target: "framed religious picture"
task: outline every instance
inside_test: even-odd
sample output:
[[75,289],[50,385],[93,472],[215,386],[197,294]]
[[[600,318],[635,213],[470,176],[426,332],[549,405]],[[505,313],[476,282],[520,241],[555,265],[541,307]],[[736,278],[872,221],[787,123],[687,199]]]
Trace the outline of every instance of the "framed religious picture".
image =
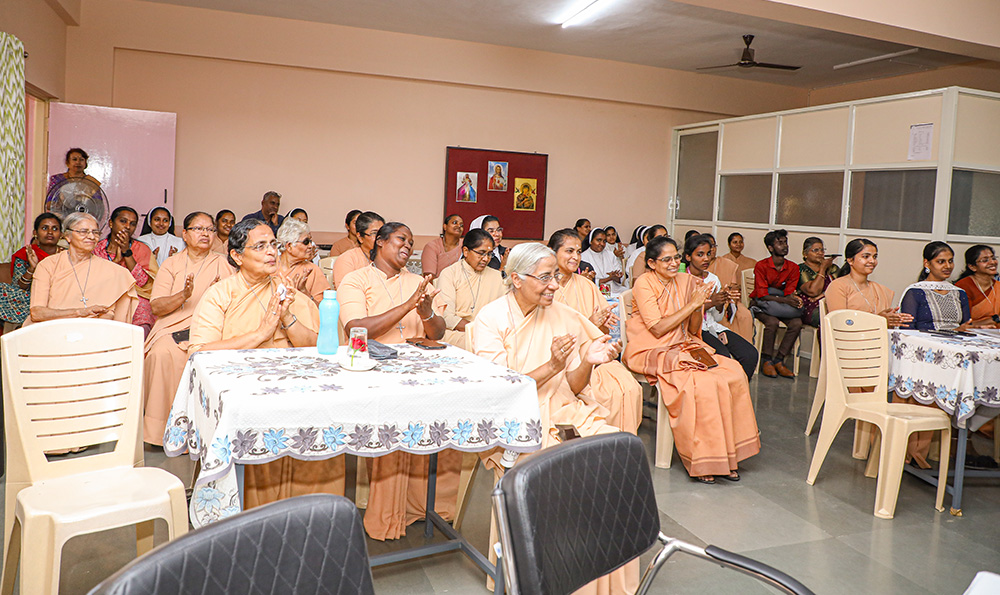
[[[492,215],[498,217],[504,230],[504,238],[520,240],[544,240],[544,219],[547,194],[547,171],[548,155],[543,154],[456,147],[446,147],[445,214],[456,213],[468,223],[481,215]],[[481,178],[484,182],[484,188],[477,184]]]

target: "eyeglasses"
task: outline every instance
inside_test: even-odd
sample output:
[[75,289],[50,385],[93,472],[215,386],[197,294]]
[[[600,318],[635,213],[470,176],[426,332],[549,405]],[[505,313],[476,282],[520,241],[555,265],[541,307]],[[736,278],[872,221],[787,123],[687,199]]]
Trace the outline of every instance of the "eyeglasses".
[[653,260],[660,262],[666,263],[675,262],[682,262],[682,255],[679,254],[674,256],[669,256],[658,258]]
[[218,229],[215,227],[211,227],[195,226],[187,228],[188,231],[199,233],[215,233]]
[[314,241],[310,238],[306,238],[297,242],[290,242],[293,243],[300,243],[305,246],[310,246],[313,242]]
[[269,247],[275,250],[277,250],[279,246],[279,242],[276,240],[268,241],[261,241],[254,244],[246,246],[246,249],[256,252],[260,252],[264,250]]
[[487,250],[488,251],[474,250],[469,250],[474,254],[475,254],[481,258],[485,258],[486,256],[491,254],[491,251]]
[[79,235],[84,237],[88,236],[99,237],[101,232],[96,229],[71,229],[67,231],[73,232]]
[[986,264],[991,262],[995,262],[999,259],[994,255],[989,255],[991,256],[984,257],[977,259],[976,263],[979,264]]
[[540,282],[544,284],[549,284],[553,279],[559,282],[565,277],[561,272],[557,272],[555,275],[551,275],[547,274],[541,276],[537,276],[525,273],[522,275],[533,278]]

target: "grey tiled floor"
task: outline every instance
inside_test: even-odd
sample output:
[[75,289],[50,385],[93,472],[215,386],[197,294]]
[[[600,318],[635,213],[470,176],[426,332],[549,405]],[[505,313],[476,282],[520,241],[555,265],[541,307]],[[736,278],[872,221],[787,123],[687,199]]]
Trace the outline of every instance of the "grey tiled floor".
[[[754,557],[792,574],[820,594],[962,593],[978,570],[1000,570],[1000,480],[968,479],[963,504],[965,516],[960,518],[933,510],[934,488],[906,474],[903,478],[895,520],[881,520],[872,516],[876,480],[863,477],[863,462],[851,459],[852,427],[844,426],[813,487],[804,483],[815,439],[802,433],[815,385],[804,373],[797,380],[756,378],[750,383],[763,442],[761,453],[741,465],[742,482],[706,486],[692,482],[675,456],[671,470],[653,469],[663,532],[702,545],[709,543]],[[486,593],[483,575],[462,555],[451,553],[374,569],[376,591],[381,595],[403,594]],[[134,557],[134,532],[124,529],[73,539],[64,550],[61,593],[82,593]],[[747,594],[771,592],[748,577],[679,555],[667,563],[654,588],[655,593],[730,593]],[[489,473],[478,474],[463,531],[480,550],[486,549],[489,524]],[[147,464],[164,467],[190,481],[190,464],[184,459],[166,459],[160,451],[147,451]],[[400,543],[369,542],[370,553],[378,553],[423,542],[419,522]],[[645,420],[640,431],[652,460],[653,423]],[[991,445],[980,441],[983,452]]]

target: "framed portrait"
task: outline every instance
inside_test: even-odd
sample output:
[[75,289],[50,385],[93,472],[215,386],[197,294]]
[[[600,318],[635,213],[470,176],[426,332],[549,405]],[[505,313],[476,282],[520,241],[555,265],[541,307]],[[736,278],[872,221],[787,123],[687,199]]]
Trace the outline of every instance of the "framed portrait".
[[537,189],[537,180],[533,178],[515,178],[514,183],[514,204],[513,209],[516,211],[536,211]]
[[461,203],[477,203],[478,172],[457,172],[457,179],[456,202]]
[[488,161],[487,171],[489,175],[488,187],[487,190],[492,191],[506,192],[508,183],[508,162],[504,161]]

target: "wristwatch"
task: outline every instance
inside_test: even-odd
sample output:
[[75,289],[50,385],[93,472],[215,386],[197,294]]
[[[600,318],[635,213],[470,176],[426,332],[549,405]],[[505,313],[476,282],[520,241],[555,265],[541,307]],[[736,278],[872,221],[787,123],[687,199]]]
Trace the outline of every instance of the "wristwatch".
[[134,252],[130,249],[122,251],[121,252],[121,256],[124,257],[132,257]]

